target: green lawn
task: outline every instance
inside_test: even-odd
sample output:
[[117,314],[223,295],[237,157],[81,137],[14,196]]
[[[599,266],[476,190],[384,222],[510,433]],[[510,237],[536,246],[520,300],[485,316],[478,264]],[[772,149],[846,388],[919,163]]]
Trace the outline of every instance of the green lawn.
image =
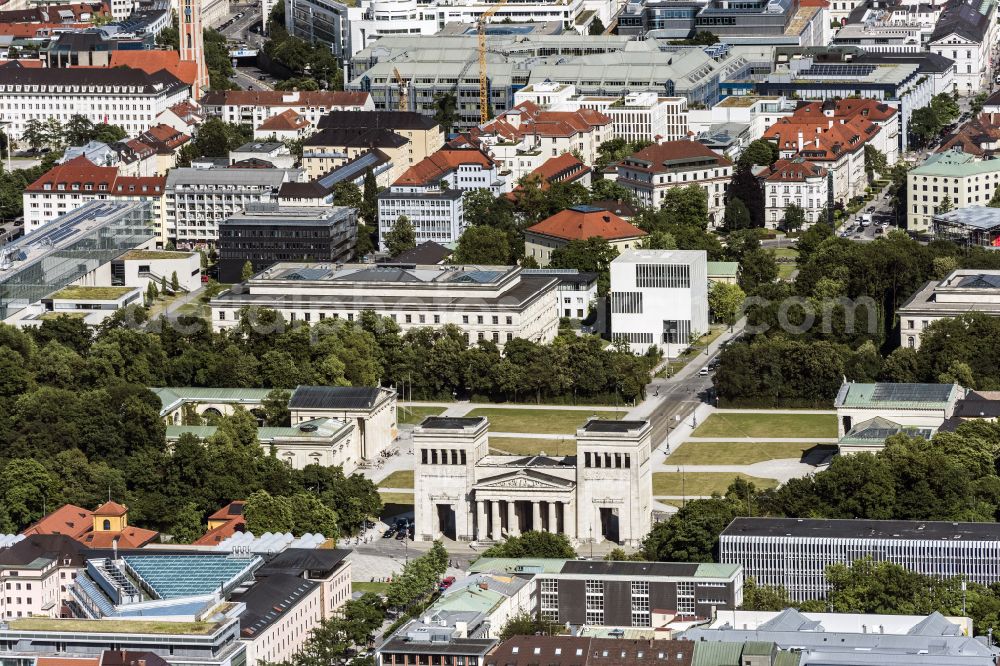
[[419,423],[425,418],[429,416],[437,416],[441,414],[445,411],[443,407],[427,406],[399,406],[397,412],[398,425],[409,424],[414,425]]
[[538,454],[543,451],[548,455],[556,456],[573,455],[577,452],[575,440],[571,437],[559,440],[549,439],[539,439],[504,437],[490,437],[489,441],[491,452],[496,454],[533,455]]
[[779,484],[776,480],[735,473],[709,472],[659,472],[653,474],[652,491],[653,496],[708,496],[714,493],[723,494],[736,477],[741,477],[754,483],[758,489],[775,487]]
[[776,248],[771,251],[775,254],[776,259],[790,259],[794,260],[798,258],[799,251],[795,248]]
[[804,452],[816,446],[815,444],[794,442],[764,442],[760,443],[740,442],[689,442],[682,445],[670,454],[666,460],[666,465],[742,465],[776,459],[800,458]]
[[380,582],[352,582],[351,587],[353,592],[383,594],[388,587],[388,583]]
[[63,631],[75,633],[110,633],[204,635],[214,630],[217,625],[211,622],[178,622],[124,619],[118,620],[59,619],[55,618],[20,618],[9,621],[10,628],[16,631]]
[[796,264],[792,263],[778,263],[778,275],[779,279],[786,281],[790,279],[792,274],[797,268]]
[[377,485],[381,488],[414,488],[414,470],[399,470],[392,473]]
[[553,408],[518,408],[514,409],[492,408],[477,408],[467,413],[468,417],[485,416],[490,420],[490,430],[494,432],[506,432],[552,434],[574,434],[577,428],[582,427],[591,416],[609,419],[620,419],[626,412],[598,410],[569,410]]
[[836,414],[774,414],[755,412],[753,413],[714,413],[694,431],[693,436],[698,437],[731,438],[743,437],[766,438],[833,438],[837,437]]
[[80,300],[86,299],[97,300],[117,300],[135,289],[134,287],[92,286],[70,285],[51,295],[51,299]]
[[380,492],[379,495],[384,505],[407,505],[412,506],[414,503],[413,493],[395,492]]

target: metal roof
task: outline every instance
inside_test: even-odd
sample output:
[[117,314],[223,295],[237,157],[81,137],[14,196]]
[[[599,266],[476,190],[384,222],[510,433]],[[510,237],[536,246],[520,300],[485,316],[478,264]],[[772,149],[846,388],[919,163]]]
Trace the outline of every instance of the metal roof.
[[836,408],[886,408],[909,409],[942,409],[961,397],[962,389],[955,384],[903,383],[863,383],[847,382],[842,385],[835,402]]
[[289,409],[367,409],[372,407],[378,400],[382,392],[380,388],[366,387],[310,386],[299,386],[294,391],[289,402]]

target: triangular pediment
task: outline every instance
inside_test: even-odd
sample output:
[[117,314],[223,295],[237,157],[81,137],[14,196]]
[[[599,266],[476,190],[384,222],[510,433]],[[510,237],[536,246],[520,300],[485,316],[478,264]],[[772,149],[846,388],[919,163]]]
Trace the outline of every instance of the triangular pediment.
[[575,481],[553,476],[534,470],[521,469],[515,471],[484,479],[479,482],[473,488],[477,490],[535,490],[566,490],[571,488],[575,485]]

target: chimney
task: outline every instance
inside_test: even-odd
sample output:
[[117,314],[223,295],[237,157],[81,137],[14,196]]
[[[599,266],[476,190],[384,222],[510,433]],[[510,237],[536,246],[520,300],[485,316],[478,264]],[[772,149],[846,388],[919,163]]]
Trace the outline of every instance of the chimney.
[[802,151],[804,144],[804,136],[802,131],[800,130],[798,133],[798,151]]

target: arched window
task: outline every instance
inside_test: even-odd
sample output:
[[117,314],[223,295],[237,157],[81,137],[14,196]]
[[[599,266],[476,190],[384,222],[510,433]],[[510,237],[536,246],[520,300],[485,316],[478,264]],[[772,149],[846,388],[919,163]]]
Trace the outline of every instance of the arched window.
[[907,341],[907,345],[910,349],[915,347],[915,338],[912,336],[908,336]]
[[102,524],[103,530],[108,531],[112,530],[111,529],[111,521],[108,519],[104,519]]

